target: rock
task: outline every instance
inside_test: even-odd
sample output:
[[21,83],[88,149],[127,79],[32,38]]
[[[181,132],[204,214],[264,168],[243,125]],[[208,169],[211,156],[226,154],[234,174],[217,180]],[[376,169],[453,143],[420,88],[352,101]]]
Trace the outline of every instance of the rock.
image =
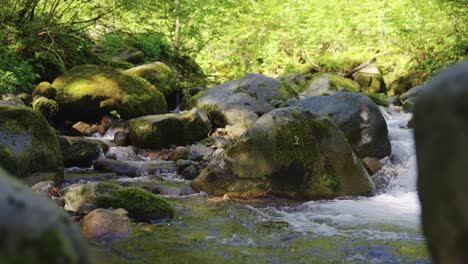
[[39,97],[44,97],[53,100],[55,100],[55,98],[57,94],[57,90],[48,82],[42,82],[38,84],[32,94],[33,99],[34,98]]
[[196,167],[194,165],[190,165],[182,171],[181,175],[184,179],[191,180],[192,180],[198,176],[198,172]]
[[178,147],[171,151],[170,156],[170,160],[175,161],[182,159],[187,159],[189,155],[190,151],[191,150],[187,147],[182,146],[178,146]]
[[311,83],[308,89],[301,93],[302,96],[307,96],[328,95],[333,94],[337,92],[356,92],[356,93],[360,91],[359,85],[353,81],[344,77],[329,73],[321,75]]
[[180,145],[185,144],[191,144],[208,136],[211,129],[211,126],[208,118],[205,112],[202,109],[196,108],[184,114],[172,114],[145,116],[129,120],[128,123],[130,140],[133,145],[156,149],[170,146],[172,144]]
[[280,100],[285,101],[293,97],[298,97],[297,86],[290,86],[290,83],[278,81],[259,74],[248,74],[245,78],[228,82],[206,90],[198,94],[190,99],[191,104],[197,105],[205,110],[213,123],[215,128],[221,128],[227,126],[230,136],[237,137],[250,127],[258,118],[258,117],[276,108],[269,103],[274,100]]
[[130,217],[140,220],[152,220],[166,218],[172,218],[174,214],[174,208],[165,200],[152,193],[142,189],[134,187],[124,187],[109,183],[92,182],[84,184],[74,184],[66,187],[59,191],[66,202],[65,209],[71,211],[76,212],[81,205],[88,203],[95,205],[98,208],[123,208],[128,211]]
[[131,224],[130,220],[127,216],[127,212],[123,209],[116,209],[112,210],[104,209],[96,209],[84,217],[81,222],[81,232],[84,237],[93,241],[100,243],[109,243],[117,240],[128,239],[131,235]]
[[[307,83],[307,79],[306,78],[303,74],[295,72],[291,72],[286,75],[286,78],[293,82],[296,85],[300,88],[307,88],[306,87]],[[303,89],[299,89],[301,90]]]
[[117,131],[114,136],[113,142],[118,146],[124,146],[124,147],[129,145],[130,143],[129,137],[128,133],[127,133],[123,131]]
[[356,83],[358,83],[361,88],[360,90],[363,92],[372,93],[386,93],[386,87],[384,79],[381,71],[377,67],[374,62],[361,69],[353,74],[353,78]]
[[466,189],[468,182],[466,175],[468,168],[468,103],[468,62],[466,62],[451,67],[432,79],[424,88],[426,92],[420,96],[414,112],[416,149],[418,162],[418,191],[422,209],[422,226],[428,245],[434,263],[468,263],[468,257],[466,249],[468,248],[468,215],[468,193]]
[[387,124],[378,107],[367,97],[359,94],[351,93],[339,93],[329,96],[316,96],[306,98],[298,102],[297,106],[307,109],[316,114],[330,117],[342,130],[353,147],[354,150],[360,158],[369,157],[383,158],[391,154],[391,147],[388,135]]
[[81,264],[92,263],[87,249],[87,245],[80,236],[78,229],[66,213],[55,205],[47,198],[42,195],[33,192],[27,187],[14,180],[4,171],[0,169],[0,228],[2,235],[0,247],[0,262],[5,263],[74,263]]
[[0,102],[0,165],[18,177],[34,183],[44,180],[54,180],[60,183],[63,179],[63,161],[57,137],[53,129],[49,125],[42,115],[28,107],[14,105]]
[[144,79],[126,74],[112,68],[90,65],[84,65],[75,67],[55,79],[52,85],[57,91],[56,101],[59,105],[59,112],[57,117],[59,120],[80,121],[98,121],[102,117],[108,115],[112,112],[117,113],[122,118],[127,119],[145,115],[158,114],[167,112],[167,105],[163,95],[153,86]]
[[214,150],[202,144],[196,144],[191,146],[190,151],[188,158],[190,160],[194,161],[209,160]]
[[52,181],[41,181],[43,182],[39,182],[32,186],[31,189],[36,192],[41,193],[48,195],[52,192],[55,187],[55,183]]
[[143,52],[135,48],[131,47],[130,47],[121,52],[118,57],[120,60],[132,63],[133,64],[139,64],[144,63],[145,57]]
[[103,142],[98,140],[88,139],[79,137],[59,136],[59,141],[65,167],[71,167],[75,166],[82,167],[90,167],[93,163],[93,161],[99,158],[101,153],[105,153],[109,150],[109,146]]
[[131,75],[139,77],[145,79],[153,85],[166,97],[166,101],[175,103],[175,95],[179,92],[179,88],[175,80],[174,72],[165,64],[161,62],[155,62],[148,64],[142,65],[126,70],[125,72]]
[[36,97],[32,104],[33,109],[41,113],[45,118],[49,120],[56,116],[59,110],[59,106],[56,101],[43,97]]
[[5,94],[1,96],[1,101],[2,101],[13,104],[20,106],[25,106],[26,104],[18,97],[13,94]]
[[383,166],[377,158],[369,157],[365,157],[363,160],[363,162],[365,167],[371,175],[372,175],[378,172]]
[[109,159],[100,159],[95,161],[93,166],[94,170],[108,172],[113,172],[121,175],[125,175],[131,177],[137,177],[141,175],[141,172],[139,168],[135,166],[122,161],[120,161]]
[[[82,215],[86,215],[90,213],[91,212],[96,209],[96,206],[94,204],[88,203],[83,203],[85,204],[81,204],[75,213],[78,214]],[[124,213],[127,214],[127,212]]]
[[264,115],[237,141],[222,155],[216,156],[192,183],[192,187],[197,190],[220,196],[227,194],[231,197],[239,197],[246,198],[271,194],[309,199],[331,198],[349,195],[370,195],[372,191],[368,176],[360,161],[354,154],[351,147],[342,132],[333,122],[326,118],[318,116],[302,108],[281,108]]
[[180,175],[184,169],[185,170],[188,167],[193,164],[193,161],[189,160],[186,160],[180,159],[176,161],[176,162],[177,171]]

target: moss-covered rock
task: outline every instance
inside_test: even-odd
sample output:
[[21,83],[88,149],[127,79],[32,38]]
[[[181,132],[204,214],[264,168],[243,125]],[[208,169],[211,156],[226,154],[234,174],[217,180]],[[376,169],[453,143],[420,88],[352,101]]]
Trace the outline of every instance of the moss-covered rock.
[[57,137],[54,131],[40,113],[28,107],[17,106],[4,103],[0,103],[0,154],[0,165],[6,168],[9,172],[18,177],[33,182],[49,179],[53,179],[57,181],[63,180],[63,164],[62,157]]
[[32,105],[33,109],[41,113],[45,118],[49,120],[53,118],[57,114],[59,110],[59,106],[57,102],[53,100],[40,96],[42,97],[36,97]]
[[100,153],[103,152],[105,153],[109,148],[109,146],[103,142],[98,140],[88,139],[80,137],[59,136],[59,142],[63,158],[64,166],[68,167],[77,166],[81,166],[90,167],[93,161],[99,158]]
[[206,113],[201,108],[196,108],[184,114],[171,114],[147,116],[134,119],[128,120],[129,136],[130,140],[133,145],[156,149],[168,146],[172,144],[180,145],[183,144],[190,144],[203,139],[207,137],[211,129],[210,121]]
[[142,189],[134,187],[124,187],[109,183],[96,183],[76,184],[70,185],[59,192],[66,201],[65,209],[72,211],[77,211],[80,206],[85,203],[93,204],[100,208],[123,208],[128,211],[129,216],[142,220],[151,220],[165,218],[172,218],[174,214],[174,208],[165,200],[152,193]]
[[43,97],[54,100],[56,96],[57,92],[57,90],[48,82],[42,82],[38,84],[32,94],[33,98],[42,96]]
[[248,197],[265,195],[269,193],[284,196],[290,196],[309,199],[329,198],[347,195],[366,195],[372,192],[368,176],[360,161],[355,156],[351,147],[342,132],[331,120],[315,115],[304,109],[294,107],[277,109],[261,117],[237,142],[227,149],[225,153],[216,157],[201,173],[192,183],[192,187],[216,195],[222,195],[227,194],[232,197]]
[[2,235],[2,243],[0,243],[0,263],[19,264],[27,264],[50,263],[54,264],[63,263],[71,263],[82,264],[91,263],[86,244],[80,236],[79,230],[65,212],[59,208],[41,194],[33,193],[30,189],[11,178],[6,172],[0,169],[0,232]]
[[153,85],[164,95],[167,101],[175,101],[175,96],[179,91],[177,83],[176,83],[174,74],[172,70],[168,66],[161,62],[154,62],[154,63],[142,65],[126,70],[125,72],[131,75],[143,78],[145,79]]
[[360,86],[352,80],[335,74],[329,73],[324,74],[316,74],[313,80],[308,89],[301,93],[302,96],[307,96],[328,95],[333,94],[337,92],[360,92]]
[[375,64],[370,64],[353,74],[353,78],[355,82],[359,84],[362,92],[369,93],[386,93],[386,87],[384,79],[382,73]]
[[83,65],[74,68],[55,79],[52,86],[57,89],[57,93],[56,100],[60,107],[58,117],[61,120],[80,121],[97,121],[103,116],[109,115],[110,111],[116,111],[121,117],[125,119],[152,114],[158,114],[167,112],[167,105],[164,96],[153,86],[144,79],[126,74],[112,68],[89,65]]

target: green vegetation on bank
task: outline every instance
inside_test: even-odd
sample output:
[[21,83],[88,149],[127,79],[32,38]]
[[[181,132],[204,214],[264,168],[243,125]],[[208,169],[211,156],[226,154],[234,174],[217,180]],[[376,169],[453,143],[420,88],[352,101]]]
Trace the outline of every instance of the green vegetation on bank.
[[[119,1],[105,0],[18,0],[5,2],[0,8],[0,94],[9,93],[31,92],[34,86],[42,81],[52,82],[57,75],[74,66],[84,64],[95,64],[127,69],[137,64],[161,61],[173,69],[181,87],[206,86],[205,75],[212,84],[239,78],[250,72],[257,72],[275,76],[295,71],[307,74],[318,72],[347,72],[361,63],[375,58],[388,86],[397,92],[417,84],[447,65],[465,58],[468,52],[468,6],[466,0],[404,0],[388,1],[356,0],[344,1],[292,0],[288,1],[270,0],[257,1],[237,0],[193,0],[189,1],[171,0],[152,1],[148,0]],[[397,87],[402,83],[406,83],[403,88]]]

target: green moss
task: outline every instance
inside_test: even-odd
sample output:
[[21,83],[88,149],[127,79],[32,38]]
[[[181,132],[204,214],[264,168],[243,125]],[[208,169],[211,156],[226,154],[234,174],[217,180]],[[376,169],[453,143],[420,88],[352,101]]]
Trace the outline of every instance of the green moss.
[[211,130],[211,126],[209,121],[203,110],[199,109],[197,110],[202,112],[198,113],[195,109],[183,115],[180,119],[184,126],[183,136],[183,140],[185,144],[190,144],[198,141],[203,139],[207,137]]
[[178,92],[179,91],[177,83],[175,81],[175,76],[172,70],[162,62],[150,63],[152,64],[143,65],[127,70],[126,73],[135,76],[143,78],[148,81],[158,89],[166,98]]
[[302,122],[294,118],[297,120],[292,121],[278,129],[275,139],[275,143],[273,153],[275,161],[284,166],[288,166],[293,162],[298,161],[305,168],[312,168],[319,152],[318,143],[315,135],[313,134],[314,128],[312,124],[308,122]]
[[57,101],[61,106],[64,105],[65,114],[72,112],[77,115],[72,118],[78,118],[81,112],[84,114],[95,114],[98,118],[103,115],[107,115],[110,111],[115,110],[122,115],[123,118],[130,118],[145,115],[163,113],[167,111],[167,104],[163,95],[152,85],[144,79],[126,74],[114,69],[106,67],[100,67],[92,65],[84,65],[73,68],[69,71],[55,80],[52,85],[57,89]]
[[350,79],[340,76],[333,74],[328,73],[327,75],[332,82],[335,86],[335,88],[341,87],[345,89],[346,91],[351,92],[359,92],[360,90],[360,86]]
[[40,83],[39,83],[33,92],[32,95],[34,97],[42,96],[47,98],[50,99],[54,100],[56,96],[57,92],[57,90],[48,82],[42,82]]
[[16,160],[12,152],[4,145],[0,143],[0,165],[6,170],[11,173],[15,173],[16,169]]
[[58,112],[59,108],[59,106],[56,101],[42,97],[40,97],[35,99],[32,105],[34,110],[35,110],[41,113],[45,118],[50,119],[54,117]]
[[283,77],[282,76],[278,82],[281,95],[281,99],[286,101],[287,100],[291,98],[299,98],[299,91],[298,93],[299,88],[293,83],[286,78]]
[[201,91],[193,96],[189,98],[187,102],[189,107],[193,107],[197,106],[198,100],[205,95],[208,91],[209,90],[203,90],[205,91]]
[[383,106],[388,106],[388,96],[384,93],[377,93],[367,92],[363,92],[362,94],[370,98],[375,104]]
[[99,197],[97,200],[97,206],[100,207],[124,208],[128,211],[130,216],[139,219],[151,219],[172,218],[174,215],[174,208],[165,200],[152,193],[136,187],[121,187],[107,182],[103,187],[104,188],[113,190],[110,197]]

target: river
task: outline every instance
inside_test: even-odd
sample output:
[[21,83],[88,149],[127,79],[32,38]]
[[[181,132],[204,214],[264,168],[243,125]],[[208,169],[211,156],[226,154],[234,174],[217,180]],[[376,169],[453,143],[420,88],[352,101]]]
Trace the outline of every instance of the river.
[[[417,172],[413,133],[406,125],[411,116],[395,106],[381,109],[387,122],[392,148],[392,156],[382,160],[384,167],[372,178],[377,188],[375,196],[309,202],[301,203],[273,198],[248,201],[235,201],[209,197],[205,194],[193,194],[185,196],[168,195],[167,199],[176,207],[177,217],[170,222],[156,223],[137,223],[133,225],[134,236],[130,239],[103,246],[92,245],[94,258],[97,263],[430,263],[420,225],[420,206],[416,189]],[[189,182],[180,179],[169,170],[158,179],[148,176],[132,179],[120,179],[119,181],[137,182],[160,185],[162,180],[167,189],[188,186]],[[118,158],[136,160],[135,155],[128,153],[127,149],[115,148]],[[164,162],[133,161],[141,166],[156,166]]]

